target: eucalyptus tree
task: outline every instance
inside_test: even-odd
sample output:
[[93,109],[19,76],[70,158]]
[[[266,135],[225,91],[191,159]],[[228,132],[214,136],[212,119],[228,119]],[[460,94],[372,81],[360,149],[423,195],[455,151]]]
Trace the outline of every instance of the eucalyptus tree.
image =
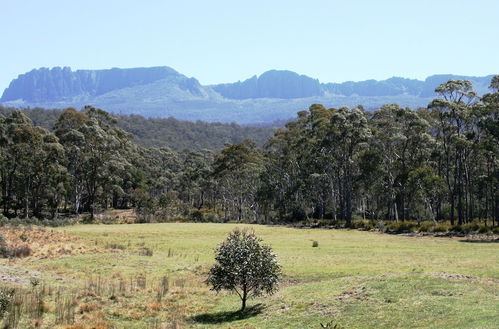
[[261,177],[262,181],[262,185],[259,193],[259,198],[260,202],[266,210],[267,217],[276,217],[280,220],[300,220],[307,216],[309,205],[307,201],[310,193],[307,187],[304,183],[309,174],[308,168],[306,164],[313,155],[311,141],[308,130],[310,129],[310,115],[308,111],[300,111],[296,120],[287,123],[284,129],[277,130],[274,136],[266,143],[265,163],[264,161],[265,169]]
[[[177,190],[178,184],[177,180],[182,167],[178,154],[167,148],[148,148],[138,147],[137,152],[131,160],[132,167],[129,170],[130,178],[130,187],[134,196],[133,200],[136,208],[141,212],[149,213],[157,208],[163,208],[169,205],[173,195]],[[147,208],[144,204],[148,204]]]
[[212,151],[205,150],[204,152],[185,152],[181,153],[182,161],[181,163],[182,169],[179,173],[177,181],[177,185],[179,192],[179,197],[184,200],[193,207],[197,208],[198,210],[205,206],[207,196],[210,196],[214,187],[213,177],[211,176],[213,157]]
[[4,214],[9,215],[9,206],[14,206],[16,211],[22,207],[22,216],[27,218],[31,215],[40,217],[43,206],[47,203],[56,208],[60,195],[64,193],[62,183],[65,178],[65,169],[61,164],[64,154],[63,149],[54,135],[44,128],[33,126],[30,119],[20,112],[16,111],[1,121],[2,127],[1,149],[2,155],[2,175]]
[[308,154],[304,154],[304,168],[308,169],[305,189],[308,191],[308,195],[312,197],[318,211],[316,214],[321,219],[325,217],[329,212],[335,220],[337,219],[338,187],[336,174],[337,162],[334,156],[333,149],[329,146],[326,138],[330,127],[331,117],[336,109],[327,109],[322,105],[318,104],[314,104],[309,108],[310,114],[309,119],[310,123],[308,137],[308,144],[305,149]]
[[73,208],[75,213],[79,213],[84,195],[84,187],[83,150],[85,147],[85,137],[80,130],[88,119],[86,114],[73,108],[68,108],[61,113],[54,127],[55,133],[58,137],[65,150],[65,165],[69,174],[68,187],[68,193],[71,197]]
[[408,219],[408,210],[411,198],[407,183],[411,171],[426,165],[434,140],[428,131],[431,125],[415,111],[409,108],[403,108],[395,104],[383,106],[375,112],[371,119],[371,124],[374,135],[371,141],[375,149],[381,157],[381,166],[382,186],[378,189],[379,195],[386,195],[388,218],[398,220],[400,216],[403,220]]
[[273,195],[281,217],[296,220],[310,215],[322,218],[328,216],[339,217],[345,220],[347,225],[351,225],[354,199],[359,186],[358,178],[360,177],[359,166],[362,152],[368,148],[367,143],[371,135],[366,116],[361,108],[350,109],[346,108],[334,109],[327,109],[319,104],[314,104],[306,111],[299,112],[296,120],[288,123],[285,130],[278,131],[268,144],[267,162],[268,168],[264,177],[264,185],[269,195]]
[[256,147],[255,143],[250,140],[244,140],[243,142],[231,145],[222,149],[221,153],[215,156],[213,167],[213,173],[222,202],[225,214],[225,220],[229,220],[229,216],[239,221],[242,220],[245,213],[251,214],[254,220],[258,220],[259,210],[258,205],[256,202],[256,195],[259,189],[260,181],[260,175],[263,169],[263,158],[261,153]]
[[353,202],[359,187],[358,183],[358,179],[361,175],[359,169],[359,165],[362,153],[368,148],[368,142],[372,135],[368,125],[367,117],[361,108],[350,109],[346,107],[333,110],[326,135],[323,142],[325,147],[329,148],[334,160],[339,197],[341,217],[345,220],[347,227],[351,226],[353,207]]
[[[437,222],[438,210],[440,198],[445,191],[445,182],[443,178],[436,174],[435,170],[429,166],[420,166],[411,171],[408,176],[408,186],[411,191],[411,199],[413,204],[422,204],[426,210],[435,225]],[[419,223],[421,219],[426,217],[426,214],[415,207],[412,207],[412,213],[418,222]]]
[[493,77],[490,86],[492,92],[483,96],[483,102],[482,115],[478,124],[481,129],[482,137],[479,145],[484,157],[484,165],[481,171],[481,177],[480,184],[482,188],[478,189],[481,191],[481,199],[484,206],[483,217],[491,217],[494,223],[499,225],[499,74]]
[[73,194],[75,212],[79,212],[82,204],[84,211],[89,211],[92,219],[94,216],[96,199],[98,195],[102,196],[101,201],[107,206],[107,198],[111,193],[121,193],[122,176],[130,169],[129,157],[129,151],[131,135],[116,127],[116,120],[106,112],[87,105],[81,113],[70,108],[64,111],[55,125],[55,131],[67,151],[67,165],[69,169]]
[[[464,175],[469,175],[468,168],[472,153],[474,140],[477,136],[474,131],[473,122],[475,104],[478,100],[471,83],[466,80],[451,80],[438,86],[435,90],[439,97],[431,102],[429,106],[436,118],[437,126],[437,138],[441,145],[440,155],[442,159],[443,167],[443,173],[447,187],[448,201],[450,205],[450,215],[451,224],[454,224],[455,218],[455,210],[457,207],[458,224],[463,224],[465,215],[464,192],[470,190],[464,186],[469,184],[469,179]],[[472,206],[468,203],[467,207]]]

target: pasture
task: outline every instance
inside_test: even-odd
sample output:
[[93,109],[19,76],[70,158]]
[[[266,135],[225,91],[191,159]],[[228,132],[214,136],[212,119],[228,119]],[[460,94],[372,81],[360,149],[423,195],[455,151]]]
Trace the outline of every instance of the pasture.
[[[32,309],[26,308],[19,323],[20,328],[156,328],[321,328],[321,324],[346,328],[498,328],[499,318],[499,244],[451,238],[411,237],[347,230],[301,229],[274,226],[187,223],[96,225],[79,225],[46,230],[42,238],[50,251],[12,260],[0,260],[3,287],[22,287],[25,305],[36,296]],[[213,293],[204,283],[209,268],[214,261],[214,249],[235,226],[250,228],[274,249],[282,266],[283,276],[279,291],[271,296],[264,296],[249,300],[247,313],[239,313],[240,302],[238,297],[229,293]],[[27,242],[41,234],[34,229],[23,232]],[[312,247],[314,240],[319,246]]]

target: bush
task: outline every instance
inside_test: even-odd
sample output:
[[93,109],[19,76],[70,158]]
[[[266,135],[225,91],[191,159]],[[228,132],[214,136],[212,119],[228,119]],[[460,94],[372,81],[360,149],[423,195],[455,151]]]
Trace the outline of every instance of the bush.
[[449,231],[456,233],[465,233],[465,227],[464,227],[460,225],[453,225],[455,226],[451,226]]
[[400,221],[398,222],[394,222],[389,225],[387,230],[390,232],[397,233],[410,233],[416,231],[417,226],[415,223],[411,222],[404,221]]
[[2,216],[0,219],[0,226],[7,226],[5,225],[14,226],[39,226],[56,227],[67,226],[75,224],[75,221],[68,219],[64,219],[40,220],[35,217],[27,218],[13,218],[9,219]]
[[19,237],[20,240],[24,242],[27,242],[28,241],[28,237],[25,233],[24,231]]
[[381,232],[384,233],[387,231],[387,227],[385,222],[383,220],[376,222],[376,229]]
[[436,233],[443,233],[448,232],[451,228],[450,226],[446,224],[440,223],[435,226],[432,231]]
[[206,222],[212,222],[214,223],[219,222],[223,222],[223,217],[219,216],[220,215],[215,212],[210,210],[204,212],[204,218]]
[[480,224],[475,222],[471,222],[473,223],[469,223],[462,225],[462,230],[465,234],[466,233],[478,232],[480,228]]
[[32,252],[28,245],[24,245],[9,247],[6,242],[4,237],[0,234],[0,258],[5,258],[9,257],[16,258],[26,257],[30,255],[31,255]]
[[190,222],[203,222],[203,223],[207,222],[212,223],[221,222],[224,220],[217,213],[209,209],[203,208],[199,210],[192,210],[187,217],[183,219],[186,220]]
[[236,228],[221,245],[217,248],[215,257],[216,263],[210,270],[206,283],[212,286],[212,290],[219,291],[224,289],[237,292],[242,302],[241,312],[245,310],[247,297],[257,296],[264,292],[270,294],[274,293],[281,275],[281,268],[276,259],[276,255],[272,251],[270,246],[261,245],[261,239],[257,237],[254,233]]
[[149,256],[149,257],[153,256],[153,250],[149,248],[145,247],[144,247],[139,250],[139,255],[144,256]]
[[419,225],[418,230],[418,232],[431,232],[434,226],[435,225],[431,222],[423,222]]
[[7,258],[9,254],[9,249],[7,245],[4,237],[0,233],[0,258]]
[[325,219],[309,218],[302,223],[307,226],[316,228],[325,227],[330,227],[334,224],[332,220],[330,219]]
[[203,213],[200,211],[196,210],[196,211],[191,212],[188,218],[189,221],[198,222],[203,222],[205,221]]
[[126,248],[127,247],[121,244],[115,243],[108,243],[107,245],[106,243],[106,248],[108,249],[121,250],[125,250]]
[[491,228],[486,226],[481,226],[478,231],[478,233],[486,233],[491,232]]
[[372,221],[365,219],[356,219],[352,221],[352,227],[353,229],[368,230],[372,230],[376,227],[375,226]]
[[10,247],[8,251],[9,257],[15,258],[19,258],[26,257],[30,256],[32,252],[31,248],[27,245],[22,245],[18,246]]
[[451,229],[452,232],[459,233],[467,234],[475,232],[478,232],[480,229],[480,224],[478,223],[465,223],[467,224],[459,225],[454,225]]
[[1,289],[0,292],[0,319],[3,318],[4,313],[6,312],[12,300],[14,293],[14,291],[10,290]]
[[315,239],[312,243],[312,247],[318,247],[319,245],[318,241],[315,241]]

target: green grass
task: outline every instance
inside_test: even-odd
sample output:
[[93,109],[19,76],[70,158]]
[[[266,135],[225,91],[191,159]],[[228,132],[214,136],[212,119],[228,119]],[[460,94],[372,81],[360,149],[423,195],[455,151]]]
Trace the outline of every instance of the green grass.
[[[250,312],[246,314],[233,313],[241,306],[237,296],[226,293],[216,295],[202,283],[212,262],[214,249],[234,227],[248,225],[172,223],[168,224],[108,225],[81,225],[57,229],[78,236],[104,249],[104,253],[35,260],[22,262],[23,269],[45,273],[47,284],[58,284],[70,287],[82,286],[92,277],[100,277],[111,282],[117,278],[129,279],[141,274],[148,278],[148,288],[112,301],[107,298],[98,299],[101,316],[118,328],[163,328],[154,323],[179,323],[181,328],[320,328],[320,323],[332,321],[346,328],[498,328],[499,310],[499,243],[469,243],[447,238],[422,238],[395,236],[368,232],[339,230],[303,229],[262,226],[250,226],[264,241],[273,247],[283,268],[284,278],[279,292],[272,296],[249,300]],[[147,308],[154,300],[156,283],[164,274],[169,277],[171,284],[170,292],[164,296],[159,311]],[[154,251],[152,256],[140,255],[139,250],[146,247]],[[104,248],[113,244],[125,245],[125,251]],[[79,302],[93,302],[91,296]],[[311,247],[314,240],[319,242],[319,247]]]

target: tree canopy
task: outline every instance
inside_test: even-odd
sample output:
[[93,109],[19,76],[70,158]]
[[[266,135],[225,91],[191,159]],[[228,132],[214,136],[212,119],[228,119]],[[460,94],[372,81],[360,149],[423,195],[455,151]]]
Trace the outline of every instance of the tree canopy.
[[[362,106],[333,108],[314,103],[309,109],[298,112],[297,118],[276,131],[263,148],[251,140],[242,138],[234,144],[231,139],[221,148],[198,149],[205,135],[193,134],[193,149],[178,150],[137,144],[133,134],[122,129],[123,117],[115,118],[103,110],[88,106],[80,111],[72,109],[45,112],[50,119],[42,120],[43,115],[35,110],[23,111],[1,108],[0,125],[0,184],[2,188],[1,209],[5,217],[35,217],[48,220],[63,215],[89,213],[90,220],[95,213],[108,208],[135,209],[140,221],[161,221],[185,219],[199,221],[241,221],[261,223],[294,223],[314,218],[352,227],[356,220],[383,221],[414,221],[448,222],[458,225],[474,222],[499,225],[499,79],[496,75],[491,82],[491,92],[480,97],[474,91],[470,81],[451,80],[437,87],[438,97],[425,108],[415,109],[388,104],[372,112],[365,111]],[[42,127],[41,122],[53,122],[51,127]],[[143,127],[156,127],[152,120]],[[219,128],[231,130],[232,125],[223,125]],[[36,119],[31,121],[26,112]]]
[[215,258],[216,263],[211,267],[208,279],[205,281],[217,292],[224,289],[235,292],[241,298],[242,304],[241,311],[245,311],[247,299],[253,296],[258,296],[264,293],[271,294],[275,292],[281,275],[281,269],[276,257],[270,246],[261,244],[262,240],[256,236],[252,231],[236,229],[232,231],[224,242],[217,247]]

